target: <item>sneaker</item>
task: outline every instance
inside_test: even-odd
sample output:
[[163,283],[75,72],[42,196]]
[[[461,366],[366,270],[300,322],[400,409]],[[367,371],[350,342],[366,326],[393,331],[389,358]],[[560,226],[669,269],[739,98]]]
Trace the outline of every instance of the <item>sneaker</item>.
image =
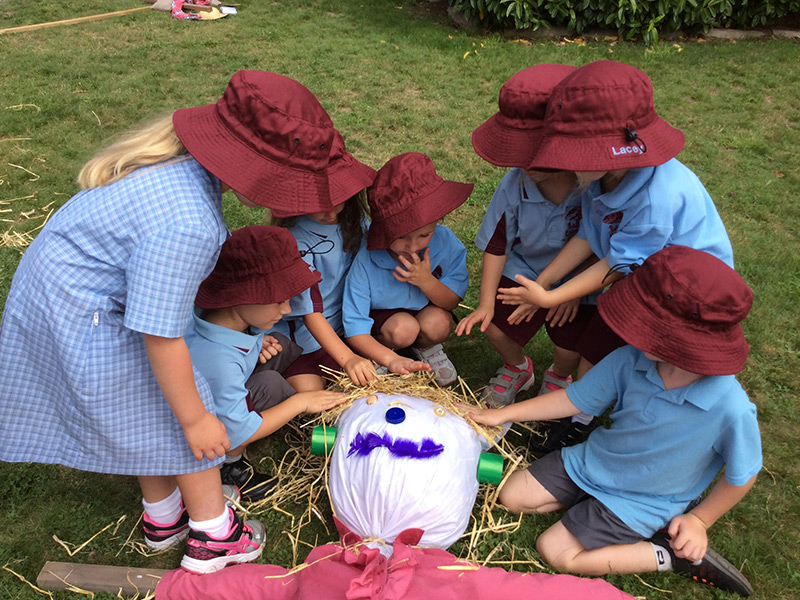
[[710,548],[701,560],[694,563],[682,558],[678,558],[669,544],[670,537],[667,533],[659,531],[649,540],[654,544],[664,548],[671,556],[674,572],[691,578],[698,582],[726,591],[730,591],[746,597],[753,595],[753,588],[745,576],[729,562]]
[[531,358],[525,356],[526,368],[520,369],[512,365],[504,364],[496,373],[482,393],[481,400],[495,408],[499,408],[514,402],[518,393],[526,390],[533,386],[535,380]]
[[554,365],[551,365],[545,372],[538,394],[540,396],[546,393],[560,389],[564,389],[573,382],[572,375],[563,378],[556,374],[553,370]]
[[253,561],[260,556],[265,544],[265,527],[258,521],[252,520],[244,521],[231,510],[231,521],[229,535],[223,539],[216,539],[203,532],[190,530],[186,550],[181,562],[181,567],[190,571],[201,574],[215,572],[232,563],[243,563]]
[[575,421],[574,423],[569,416],[561,419],[542,422],[536,430],[532,432],[528,445],[530,450],[539,454],[545,454],[568,446],[572,446],[581,443],[587,439],[591,433],[598,425],[596,417],[588,425]]
[[242,455],[239,459],[231,463],[223,463],[219,466],[223,484],[236,486],[241,493],[241,498],[248,502],[255,502],[264,498],[268,492],[278,484],[278,478],[269,476],[256,471],[248,460]]
[[[145,511],[142,518],[142,527],[146,545],[153,550],[161,550],[171,547],[186,538],[189,532],[188,520],[189,515],[181,499],[181,512],[176,521],[170,524],[162,524],[152,521]],[[241,495],[237,487],[232,485],[222,485],[226,506],[231,506],[241,501]]]
[[415,348],[411,348],[413,354],[417,360],[424,362],[430,365],[436,381],[439,386],[444,387],[453,384],[457,379],[457,370],[444,351],[442,344],[435,344],[429,348],[423,349]]

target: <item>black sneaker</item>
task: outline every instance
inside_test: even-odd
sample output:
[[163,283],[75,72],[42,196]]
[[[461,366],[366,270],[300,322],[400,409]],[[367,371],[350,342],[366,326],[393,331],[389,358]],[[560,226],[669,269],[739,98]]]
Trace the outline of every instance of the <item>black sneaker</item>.
[[240,491],[242,499],[248,502],[255,502],[264,498],[268,492],[276,486],[278,482],[278,478],[256,472],[253,467],[243,455],[233,463],[224,463],[220,465],[220,471],[223,484],[236,485]]
[[533,452],[539,454],[545,454],[561,448],[578,444],[586,440],[594,429],[599,425],[595,417],[588,425],[575,421],[574,423],[569,416],[561,419],[543,422],[538,425],[537,429],[533,431],[529,440],[529,449]]
[[694,563],[676,556],[669,543],[670,538],[667,533],[659,531],[651,538],[651,542],[665,549],[671,556],[673,567],[673,571],[710,586],[726,591],[734,592],[742,596],[748,597],[753,594],[752,586],[743,574],[724,558],[709,548],[702,560]]

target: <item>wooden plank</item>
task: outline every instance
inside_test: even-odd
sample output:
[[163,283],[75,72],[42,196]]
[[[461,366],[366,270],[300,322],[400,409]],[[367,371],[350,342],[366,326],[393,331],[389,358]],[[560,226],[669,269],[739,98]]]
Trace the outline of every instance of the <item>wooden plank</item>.
[[50,590],[68,590],[72,587],[94,593],[105,592],[116,594],[120,593],[124,596],[132,596],[138,594],[142,596],[153,593],[160,579],[167,571],[162,569],[154,569],[123,567],[48,561],[42,568],[37,578],[37,585],[43,589]]
[[143,10],[151,10],[149,5],[144,7],[140,7],[107,13],[75,18],[29,25],[0,29],[0,34],[22,32],[34,30],[42,28],[71,24],[102,19],[110,17],[120,16]]

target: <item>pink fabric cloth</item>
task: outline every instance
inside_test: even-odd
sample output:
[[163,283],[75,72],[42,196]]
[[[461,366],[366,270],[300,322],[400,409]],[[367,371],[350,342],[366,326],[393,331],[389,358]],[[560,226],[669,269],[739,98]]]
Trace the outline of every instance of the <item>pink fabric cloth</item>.
[[376,549],[367,548],[361,539],[338,523],[342,543],[323,545],[312,550],[305,561],[305,567],[290,573],[287,569],[273,565],[249,564],[232,566],[211,574],[199,575],[180,569],[168,572],[159,583],[155,591],[156,600],[228,600],[340,600],[379,599],[430,600],[485,600],[501,598],[505,600],[634,600],[630,596],[601,579],[592,579],[563,575],[508,572],[500,568],[479,567],[475,570],[453,570],[440,568],[449,566],[470,567],[445,550],[414,547],[424,533],[419,529],[408,529],[396,537],[393,556],[387,559]]

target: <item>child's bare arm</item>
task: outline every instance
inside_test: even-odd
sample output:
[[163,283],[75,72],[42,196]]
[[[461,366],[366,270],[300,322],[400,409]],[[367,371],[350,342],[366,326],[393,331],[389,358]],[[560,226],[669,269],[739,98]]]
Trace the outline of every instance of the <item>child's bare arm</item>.
[[460,336],[465,333],[470,334],[473,326],[480,324],[480,331],[485,332],[491,322],[494,315],[495,298],[504,267],[507,260],[507,255],[495,255],[484,251],[480,291],[480,296],[478,308],[465,318],[460,320],[455,329],[456,335]]
[[393,373],[407,374],[416,371],[430,371],[431,367],[426,363],[414,360],[400,356],[393,351],[376,340],[372,335],[366,334],[353,336],[348,338],[348,341],[358,353],[386,367]]
[[316,413],[333,408],[347,399],[347,395],[339,392],[323,391],[312,391],[308,392],[301,392],[291,396],[282,402],[266,410],[260,412],[262,423],[256,431],[247,441],[244,445],[265,437],[277,430],[297,416],[303,413]]
[[734,486],[728,483],[723,475],[708,495],[698,506],[688,513],[676,516],[669,524],[668,532],[671,538],[670,544],[678,557],[693,561],[702,559],[708,548],[707,529],[742,499],[755,483],[756,476],[752,477],[748,482],[741,486]]
[[166,338],[144,334],[145,349],[156,380],[166,400],[182,427],[191,451],[197,460],[201,460],[204,456],[209,459],[224,455],[230,447],[224,424],[215,416],[206,410],[196,387],[189,350],[183,338]]
[[460,405],[461,409],[468,412],[469,416],[478,423],[490,426],[497,426],[510,422],[517,422],[547,420],[572,416],[582,412],[571,402],[565,389],[555,391],[520,402],[514,403],[498,409],[478,409],[473,406],[465,405]]
[[336,333],[322,313],[313,312],[303,317],[304,323],[312,335],[322,347],[347,373],[355,385],[366,385],[368,381],[376,379],[377,375],[371,361],[354,353],[351,349]]

